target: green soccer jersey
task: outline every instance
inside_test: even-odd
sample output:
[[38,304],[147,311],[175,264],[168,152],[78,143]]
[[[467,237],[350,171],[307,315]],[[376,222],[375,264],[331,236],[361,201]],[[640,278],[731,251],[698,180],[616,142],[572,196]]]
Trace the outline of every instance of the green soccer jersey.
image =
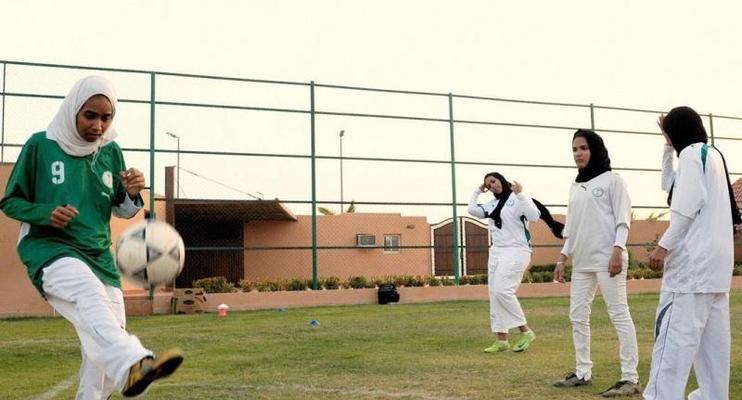
[[[73,257],[85,262],[103,283],[121,288],[121,281],[110,249],[111,243],[110,220],[113,208],[123,203],[127,195],[118,174],[126,169],[121,149],[115,142],[111,142],[99,149],[98,153],[80,157],[71,156],[65,153],[56,142],[47,138],[44,131],[33,135],[23,147],[9,179],[4,197],[0,202],[0,208],[9,217],[23,222],[22,230],[25,234],[18,245],[20,258],[27,268],[30,279],[42,294],[43,268],[60,257]],[[53,210],[60,205],[72,205],[80,212],[67,226],[61,229],[52,227],[50,217]],[[140,196],[134,202],[139,206],[143,203]]]

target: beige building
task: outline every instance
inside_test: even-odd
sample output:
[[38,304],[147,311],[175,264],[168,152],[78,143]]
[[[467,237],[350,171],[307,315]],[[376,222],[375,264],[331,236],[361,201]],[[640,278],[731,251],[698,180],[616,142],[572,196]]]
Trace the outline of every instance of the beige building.
[[[344,279],[353,276],[380,277],[390,275],[431,275],[430,229],[425,217],[409,217],[398,214],[374,213],[348,213],[337,215],[317,217],[318,270],[321,277],[336,276]],[[261,250],[245,252],[245,277],[252,280],[260,280],[268,277],[283,278],[312,278],[312,225],[311,216],[300,215],[296,221],[259,221],[245,224],[245,244],[251,247],[285,246],[290,247],[310,247],[303,250]],[[404,246],[420,246],[420,248],[410,248]]]

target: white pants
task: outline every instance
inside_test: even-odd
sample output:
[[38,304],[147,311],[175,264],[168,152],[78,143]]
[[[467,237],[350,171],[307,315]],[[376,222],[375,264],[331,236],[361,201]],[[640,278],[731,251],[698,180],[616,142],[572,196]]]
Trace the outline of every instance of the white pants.
[[86,264],[75,258],[64,257],[57,260],[43,270],[43,289],[49,303],[63,316],[74,325],[81,343],[82,363],[80,370],[80,382],[76,400],[107,400],[114,389],[121,390],[125,383],[131,366],[146,356],[151,356],[152,352],[144,348],[136,337],[125,332],[125,317],[123,296],[120,289],[105,285],[97,278]]
[[573,272],[571,278],[570,311],[576,360],[576,374],[578,378],[590,379],[592,364],[590,353],[590,320],[591,308],[596,292],[599,285],[610,318],[618,335],[619,341],[619,352],[622,373],[621,380],[634,382],[638,382],[637,366],[638,362],[638,350],[635,327],[629,311],[626,292],[626,268],[621,273],[611,278],[608,272]]
[[695,400],[724,400],[729,398],[730,357],[731,337],[728,293],[677,293],[661,291],[655,326],[655,339],[649,381],[644,392],[644,399],[683,400],[691,365],[694,369],[699,388],[690,394],[688,398]]
[[525,325],[527,323],[521,306],[515,294],[522,280],[523,274],[530,262],[531,254],[526,250],[497,249],[491,246],[489,253],[488,266],[488,288],[490,304],[490,320],[492,333],[507,333],[509,329]]

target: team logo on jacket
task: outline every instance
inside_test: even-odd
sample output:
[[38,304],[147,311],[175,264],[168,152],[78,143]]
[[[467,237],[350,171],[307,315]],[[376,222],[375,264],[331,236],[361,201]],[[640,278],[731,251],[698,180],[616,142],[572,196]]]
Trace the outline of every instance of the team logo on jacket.
[[512,207],[515,203],[515,200],[513,199],[509,199],[506,203],[506,204],[508,207]]
[[102,175],[101,177],[103,182],[105,186],[112,189],[113,187],[113,177],[111,172],[109,171],[105,171]]
[[604,189],[599,187],[592,189],[592,195],[597,198],[602,197],[604,193]]

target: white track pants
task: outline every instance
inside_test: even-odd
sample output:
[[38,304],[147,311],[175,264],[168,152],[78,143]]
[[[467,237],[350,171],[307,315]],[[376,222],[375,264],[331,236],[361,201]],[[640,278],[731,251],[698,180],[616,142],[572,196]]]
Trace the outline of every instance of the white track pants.
[[691,366],[694,368],[699,388],[690,394],[688,398],[694,400],[725,400],[729,398],[730,358],[731,337],[728,293],[677,293],[661,291],[655,326],[655,342],[653,350],[649,381],[644,392],[644,399],[681,400],[684,396]]
[[66,257],[57,260],[44,269],[43,288],[49,303],[63,316],[74,325],[81,343],[82,363],[80,370],[80,382],[76,400],[106,400],[114,389],[121,390],[128,376],[129,368],[136,362],[153,353],[143,347],[137,338],[125,331],[125,317],[123,296],[120,289],[105,285],[96,277],[87,265],[78,259]]
[[488,288],[490,304],[490,319],[492,332],[499,333],[507,333],[509,329],[525,325],[526,321],[522,308],[515,294],[521,282],[525,270],[530,263],[531,253],[525,250],[516,250],[498,249],[491,247],[489,252],[488,267]]
[[637,382],[638,378],[637,368],[638,360],[638,350],[635,327],[629,309],[626,293],[626,268],[620,274],[611,278],[608,272],[573,272],[571,278],[570,311],[576,360],[576,375],[580,378],[591,379],[591,369],[593,364],[590,355],[590,320],[591,308],[596,292],[599,285],[610,318],[618,335],[619,343],[619,352],[622,373],[621,380]]

